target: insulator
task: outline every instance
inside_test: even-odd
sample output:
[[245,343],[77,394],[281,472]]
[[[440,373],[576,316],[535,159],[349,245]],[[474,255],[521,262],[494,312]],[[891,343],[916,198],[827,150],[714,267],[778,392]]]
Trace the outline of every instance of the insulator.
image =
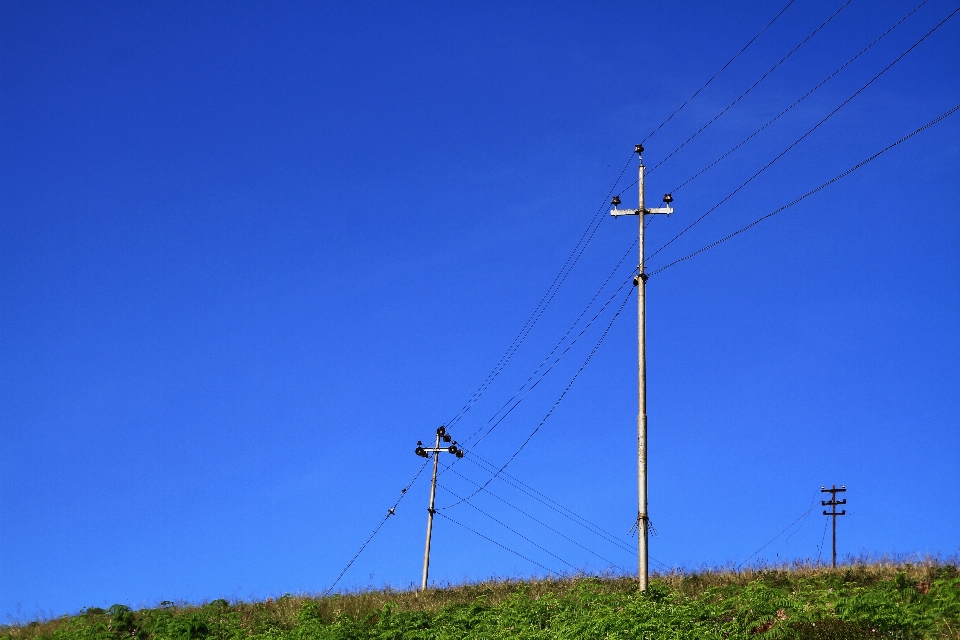
[[448,451],[452,454],[456,454],[457,450],[457,447],[452,445],[448,448]]
[[611,204],[615,207],[622,203],[619,197],[620,196],[614,196],[611,202]]
[[635,152],[639,154],[641,154],[644,150],[643,146],[641,144],[637,144],[635,147]]
[[663,198],[663,202],[668,204],[673,202],[672,194],[668,193],[666,194],[665,194]]
[[445,426],[441,425],[437,430],[437,434],[441,436],[442,436],[446,433]]
[[443,437],[443,441],[446,442],[451,442],[451,436],[448,434],[444,434]]
[[458,450],[456,454],[456,457],[459,458],[463,458],[464,456],[464,451],[462,450]]

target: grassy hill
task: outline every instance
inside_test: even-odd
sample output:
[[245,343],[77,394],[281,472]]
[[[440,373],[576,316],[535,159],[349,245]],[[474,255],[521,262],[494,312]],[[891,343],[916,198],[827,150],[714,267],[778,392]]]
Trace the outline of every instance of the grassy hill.
[[219,600],[200,605],[162,603],[158,608],[134,611],[120,604],[107,610],[91,607],[74,616],[0,627],[0,640],[242,640],[531,638],[652,638],[689,639],[752,638],[843,639],[868,638],[914,639],[937,638],[960,640],[960,570],[956,564],[919,565],[858,564],[836,569],[796,568],[656,576],[646,594],[639,594],[632,579],[579,577],[530,581],[498,581],[417,592],[384,590],[323,597],[285,596],[260,602],[231,602]]

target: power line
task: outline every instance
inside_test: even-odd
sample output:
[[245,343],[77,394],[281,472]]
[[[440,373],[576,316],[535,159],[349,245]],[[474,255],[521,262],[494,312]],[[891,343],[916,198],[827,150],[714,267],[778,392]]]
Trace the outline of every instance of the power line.
[[742,141],[692,176],[673,189],[670,193],[675,193],[731,154],[768,127],[812,94],[880,41],[925,4],[928,0],[923,1],[872,42],[865,47],[832,73],[789,106]]
[[798,44],[755,82],[715,116],[706,123],[686,140],[654,166],[650,170],[651,173],[668,160],[735,105],[748,94],[817,33],[831,21],[845,8],[849,5],[852,0],[847,0],[841,7]]
[[[486,431],[474,444],[478,444],[490,434],[519,404],[549,373],[563,358],[599,317],[610,303],[630,281],[630,279],[626,279],[604,304],[594,317],[585,325],[579,334],[575,337],[552,363],[515,403],[495,422]],[[471,439],[485,427],[482,427],[469,436],[468,440]]]
[[[632,553],[636,553],[636,546],[619,538],[571,510],[548,497],[504,471],[500,474],[500,479],[542,504],[577,524],[593,534],[598,536],[625,551]],[[496,467],[476,454],[467,452],[467,459],[474,464],[479,464],[472,459],[475,458],[481,460],[487,467],[486,471],[496,471]]]
[[[533,540],[517,531],[497,518],[484,511],[472,503],[466,503],[471,507],[483,515],[535,546],[539,549],[575,570],[578,568],[576,566],[560,557]],[[460,496],[448,488],[438,484],[438,486],[457,498],[462,499]]]
[[[626,570],[610,560],[606,558],[554,528],[522,509],[487,489],[487,494],[496,499],[527,517],[537,523],[607,563],[625,572]],[[457,475],[475,486],[480,486],[478,483],[460,473],[448,465],[447,468]],[[627,551],[635,552],[635,550],[627,549],[623,549]],[[471,502],[466,503],[475,507]]]
[[595,346],[552,407],[520,446],[500,468],[478,489],[462,500],[442,508],[448,509],[470,499],[489,485],[516,457],[526,446],[550,417],[569,391],[580,374],[586,367],[602,343],[616,319],[622,311],[633,291],[629,291]]
[[507,547],[501,543],[455,520],[449,516],[439,511],[436,514],[483,538],[509,552],[547,571],[552,574],[561,575],[560,572],[555,571],[536,561],[529,558],[514,550]]
[[652,258],[674,242],[711,213],[741,190],[803,140],[817,129],[842,108],[868,87],[958,12],[960,7],[958,7],[882,70],[815,125],[744,182],[675,236],[651,254],[647,259]]
[[517,336],[477,390],[455,416],[447,422],[448,426],[454,426],[479,399],[509,362],[545,311],[568,276],[577,263],[595,234],[603,219],[601,215],[606,208],[606,202],[615,189],[632,160],[632,156],[624,166],[614,184],[609,190],[604,202],[595,214],[562,267],[532,313],[524,324]]
[[781,536],[803,518],[807,517],[814,507],[816,493],[814,493],[814,498],[811,502],[810,508],[793,521],[783,530],[771,539],[736,567],[737,570],[746,564],[751,559]]
[[[496,411],[486,423],[481,426],[465,439],[463,443],[468,443],[479,433],[489,426],[507,406],[511,404],[556,352],[594,303],[615,273],[622,265],[633,248],[631,245],[583,310],[550,352],[508,401]],[[603,305],[597,313],[587,324],[560,355],[540,377],[507,412],[500,417],[480,440],[484,438],[506,418],[516,407],[537,385],[563,357],[606,308],[630,280],[628,277]]]
[[887,151],[908,140],[919,133],[943,120],[960,109],[960,103],[946,112],[852,167],[787,204],[722,238],[700,249],[650,272],[650,276],[654,276],[675,265],[698,255],[750,229],[765,220],[797,204],[808,197],[820,191],[835,182],[843,178],[869,163]]
[[326,591],[324,591],[324,595],[329,594],[339,581],[345,574],[390,517],[395,514],[395,509],[406,494],[409,489],[416,481],[428,463],[424,462],[420,468],[410,481],[401,491],[398,497],[379,523],[370,534],[344,568]]
[[829,521],[825,521],[825,524],[820,545],[818,547],[818,554],[817,563],[819,567],[823,546],[825,539],[825,535]]
[[649,134],[640,142],[643,144],[665,125],[675,116],[731,64],[793,4],[794,0],[790,0],[772,20],[757,33],[752,39],[725,64],[703,85],[689,98]]
[[[636,546],[619,538],[615,535],[554,500],[505,471],[501,471],[498,478],[513,487],[540,503],[595,535],[629,553],[636,553]],[[497,471],[496,466],[474,453],[466,452],[466,459],[481,468],[474,458],[478,459],[486,465],[485,471]],[[493,497],[518,510],[538,522],[533,516],[516,507],[486,488],[485,491]],[[666,570],[670,572],[671,566],[651,556],[649,557]],[[476,486],[481,486],[474,481],[453,470],[450,464],[450,470]],[[609,561],[571,539],[567,539],[604,560]],[[563,533],[556,532],[560,535],[566,537]]]

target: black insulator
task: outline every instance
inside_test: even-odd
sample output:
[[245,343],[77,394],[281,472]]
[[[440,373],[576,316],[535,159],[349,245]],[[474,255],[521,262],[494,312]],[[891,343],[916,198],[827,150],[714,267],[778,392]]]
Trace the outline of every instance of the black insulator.
[[618,196],[614,196],[611,202],[611,204],[615,207],[622,203],[621,202],[620,198]]
[[445,426],[441,425],[437,430],[437,434],[442,436],[446,433]]
[[444,442],[450,442],[451,440],[451,436],[448,434],[444,434],[442,437]]
[[464,451],[462,450],[458,450],[456,454],[456,457],[459,458],[463,458],[464,456]]
[[448,448],[449,453],[454,454],[456,454],[457,450],[457,447],[452,445]]
[[635,147],[635,152],[639,154],[641,154],[644,150],[642,144],[637,144]]
[[663,198],[663,202],[668,204],[672,202],[673,202],[672,194],[668,193],[666,194],[665,194]]

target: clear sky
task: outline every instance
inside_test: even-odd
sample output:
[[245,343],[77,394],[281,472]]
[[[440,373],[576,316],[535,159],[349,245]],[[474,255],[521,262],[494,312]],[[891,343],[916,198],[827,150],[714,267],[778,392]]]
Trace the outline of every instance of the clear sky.
[[[957,8],[945,0],[930,0],[790,111],[695,180],[677,187],[780,113],[907,15],[920,1],[817,0],[795,3],[659,131],[650,134],[774,18],[785,2],[505,3],[96,3],[2,2],[0,8],[0,615],[22,620],[118,603],[147,607],[163,600],[264,597],[326,590],[422,465],[412,448],[458,414],[510,346],[547,291],[549,303],[500,374],[450,431],[462,441],[483,427],[528,379],[599,290],[594,303],[554,354],[566,354],[487,438],[465,442],[469,455],[439,479],[438,506],[445,507],[490,477],[476,456],[500,466],[542,421],[543,425],[506,471],[612,534],[625,539],[636,515],[636,301],[614,293],[637,264],[632,252],[603,286],[636,235],[636,221],[595,216],[614,192],[635,203],[633,145],[645,140],[649,202],[672,190],[677,214],[648,226],[648,255],[709,210],[838,107]],[[820,514],[820,485],[847,484],[847,515],[838,523],[840,554],[957,554],[960,537],[960,111],[785,211],[729,241],[650,278],[648,289],[651,552],[658,570],[818,557],[827,519]],[[648,263],[651,271],[710,243],[817,187],[960,103],[960,20],[951,18],[771,166]],[[436,522],[431,577],[436,583],[635,566],[634,552],[612,545],[499,479],[470,501],[442,511]],[[428,487],[423,473],[336,589],[419,582]],[[751,91],[673,156],[659,164],[833,15],[837,14]],[[587,228],[594,233],[572,269],[561,270]],[[606,337],[551,415],[543,420],[610,325]]]

